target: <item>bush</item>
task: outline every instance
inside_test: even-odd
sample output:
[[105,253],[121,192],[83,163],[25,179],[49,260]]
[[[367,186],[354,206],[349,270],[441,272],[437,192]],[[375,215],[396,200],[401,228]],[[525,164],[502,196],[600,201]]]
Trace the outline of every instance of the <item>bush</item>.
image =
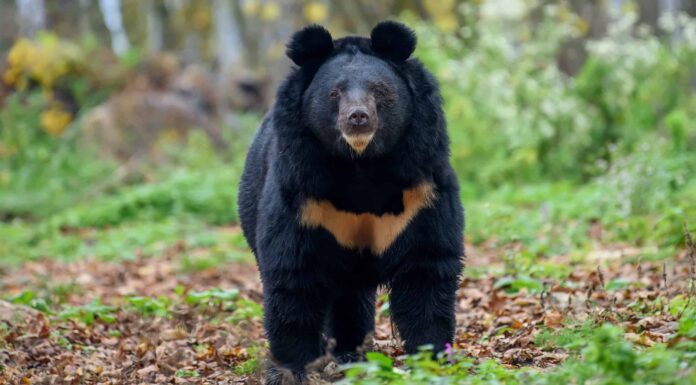
[[41,112],[46,104],[43,97],[38,91],[25,94],[16,94],[6,100],[6,105],[0,111],[0,218],[21,216],[38,217],[47,215],[74,204],[115,170],[114,165],[100,159],[88,150],[78,146],[74,138],[77,133],[76,127],[70,126],[65,135],[55,138],[40,127]]
[[682,39],[659,38],[643,33],[634,33],[634,20],[629,17],[613,24],[609,36],[589,44],[589,58],[575,79],[561,73],[556,64],[557,55],[566,40],[582,32],[582,20],[577,19],[563,6],[548,6],[536,28],[525,19],[531,7],[513,17],[476,11],[472,5],[463,5],[462,10],[466,16],[475,12],[480,18],[475,27],[465,26],[459,33],[462,39],[440,31],[429,23],[414,22],[420,41],[417,54],[440,79],[452,142],[452,160],[459,176],[464,182],[464,195],[480,193],[505,184],[554,180],[586,181],[605,172],[613,165],[615,154],[628,154],[641,151],[639,146],[645,136],[661,138],[669,144],[660,149],[660,156],[678,158],[688,154],[692,159],[696,144],[696,98],[691,87],[696,61],[696,21],[685,17],[672,20],[671,30],[681,30]]
[[209,171],[194,171],[180,170],[167,179],[159,183],[146,184],[125,188],[120,193],[103,197],[86,205],[71,208],[49,220],[51,224],[57,227],[79,228],[86,227],[104,227],[135,220],[155,221],[170,217],[196,216],[212,224],[227,224],[237,222],[236,187],[240,172],[232,167],[224,168],[220,167]]

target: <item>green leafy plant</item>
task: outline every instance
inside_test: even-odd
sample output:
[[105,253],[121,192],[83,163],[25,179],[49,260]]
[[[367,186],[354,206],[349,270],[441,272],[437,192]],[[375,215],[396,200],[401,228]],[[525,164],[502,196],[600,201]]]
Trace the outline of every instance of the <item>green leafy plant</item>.
[[130,306],[133,310],[146,316],[163,317],[167,316],[169,313],[169,308],[171,305],[171,301],[169,298],[162,296],[156,298],[137,296],[127,298],[127,300]]
[[217,306],[229,307],[234,306],[234,302],[239,296],[239,290],[235,288],[226,289],[214,288],[213,289],[197,292],[199,291],[189,291],[184,298],[187,303],[196,305]]
[[234,323],[238,323],[244,320],[251,320],[255,319],[259,320],[263,319],[263,309],[261,305],[249,299],[245,298],[239,298],[235,303],[235,308],[231,316],[226,319]]
[[515,293],[522,289],[527,289],[530,294],[534,294],[539,293],[543,290],[543,283],[536,279],[532,278],[528,276],[520,275],[522,276],[512,277],[509,276],[501,278],[495,283],[494,288],[503,288],[506,292],[511,293]]
[[238,375],[248,376],[258,372],[262,368],[263,364],[264,356],[264,350],[261,346],[253,345],[246,348],[246,352],[249,358],[240,363],[235,365],[233,369],[234,373]]
[[199,373],[196,370],[192,369],[178,369],[175,373],[175,377],[182,378],[194,378],[199,377]]
[[58,315],[59,318],[65,320],[73,320],[81,322],[88,326],[93,325],[96,321],[100,321],[106,324],[114,323],[116,319],[115,316],[116,308],[112,306],[102,304],[99,299],[96,299],[87,305],[79,306],[69,306],[64,308]]
[[14,304],[26,305],[40,311],[45,312],[50,312],[48,300],[47,302],[46,299],[37,296],[36,292],[32,290],[25,290],[9,298],[9,301]]

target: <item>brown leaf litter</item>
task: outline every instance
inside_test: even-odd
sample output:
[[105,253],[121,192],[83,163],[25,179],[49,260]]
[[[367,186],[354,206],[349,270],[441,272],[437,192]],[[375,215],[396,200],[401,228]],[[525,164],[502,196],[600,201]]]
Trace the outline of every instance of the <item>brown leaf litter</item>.
[[[183,301],[177,291],[237,288],[241,297],[261,302],[261,289],[257,271],[252,264],[234,263],[198,272],[181,272],[178,255],[171,253],[162,258],[115,262],[106,262],[90,259],[69,263],[46,260],[29,262],[17,270],[0,277],[4,298],[28,289],[50,291],[52,287],[71,287],[62,296],[63,306],[81,306],[98,299],[116,307],[113,323],[98,318],[92,325],[0,301],[0,384],[260,384],[267,347],[260,318],[248,318],[235,323],[225,319],[231,314],[222,306],[203,307]],[[626,338],[639,345],[650,346],[656,343],[669,342],[676,329],[675,319],[665,307],[677,294],[687,294],[692,265],[686,250],[667,262],[629,263],[612,248],[609,252],[595,251],[590,253],[601,266],[578,265],[564,282],[545,278],[542,293],[531,293],[524,288],[516,292],[494,287],[500,276],[464,277],[458,291],[456,348],[479,360],[493,358],[509,367],[531,366],[544,368],[559,364],[569,355],[564,349],[535,345],[536,336],[544,329],[559,329],[570,323],[591,320],[620,324],[627,332]],[[171,298],[172,304],[167,317],[146,316],[131,310],[123,300],[130,295]],[[372,343],[374,349],[396,357],[404,353],[387,316],[379,314]],[[496,251],[470,248],[470,263],[480,267],[501,263]],[[336,378],[336,365],[322,361],[314,382],[325,383],[325,378]],[[629,282],[611,291],[605,289],[608,282]]]

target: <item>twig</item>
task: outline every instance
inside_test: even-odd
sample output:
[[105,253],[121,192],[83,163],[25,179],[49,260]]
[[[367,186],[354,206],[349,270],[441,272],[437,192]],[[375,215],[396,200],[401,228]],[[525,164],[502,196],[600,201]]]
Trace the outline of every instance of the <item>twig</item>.
[[599,280],[601,285],[601,289],[608,298],[607,305],[608,303],[608,310],[605,306],[604,310],[610,313],[615,313],[613,304],[614,305],[616,301],[616,300],[615,296],[611,293],[606,290],[606,285],[604,275],[600,267],[598,265],[597,267],[597,271]]
[[587,310],[591,312],[592,308],[591,297],[594,291],[594,287],[595,287],[594,283],[589,285],[587,290],[586,295],[585,305]]
[[688,249],[688,255],[690,262],[690,277],[689,288],[687,294],[687,301],[684,306],[678,314],[676,319],[680,319],[686,310],[689,306],[692,298],[693,298],[696,291],[696,246],[690,233],[688,229],[687,223],[685,221],[684,226],[685,242]]
[[543,282],[542,290],[540,294],[540,303],[542,310],[542,312],[545,312],[545,300],[548,293],[547,292],[546,282]]
[[662,286],[657,288],[660,290],[661,294],[660,299],[660,314],[664,314],[665,310],[665,306],[666,304],[664,300],[662,299],[666,298],[667,294],[667,281],[666,264],[667,263],[663,262],[662,279]]

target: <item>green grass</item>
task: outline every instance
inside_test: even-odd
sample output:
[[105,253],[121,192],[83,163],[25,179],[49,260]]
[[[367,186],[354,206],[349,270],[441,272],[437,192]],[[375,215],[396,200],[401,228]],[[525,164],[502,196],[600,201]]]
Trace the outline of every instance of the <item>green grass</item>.
[[580,323],[575,323],[567,324],[561,330],[543,329],[535,338],[534,343],[542,349],[547,349],[562,348],[574,353],[578,353],[587,346],[597,326],[590,320]]
[[233,372],[238,375],[245,376],[249,376],[258,372],[262,368],[264,360],[264,349],[258,346],[250,346],[247,351],[249,358],[238,364],[233,368]]
[[243,321],[263,319],[263,310],[260,304],[249,299],[240,296],[240,290],[236,288],[223,289],[216,287],[201,291],[185,291],[183,287],[178,287],[175,292],[168,296],[149,297],[145,296],[126,296],[115,300],[116,304],[104,304],[101,300],[97,299],[88,304],[80,306],[73,306],[65,304],[55,292],[39,289],[34,290],[28,289],[11,296],[4,296],[0,298],[14,304],[26,306],[50,315],[57,315],[58,319],[78,321],[89,326],[98,320],[104,323],[113,323],[115,313],[119,311],[131,312],[144,317],[170,317],[173,308],[185,305],[203,313],[210,310],[227,312],[225,322],[237,324]]
[[621,200],[612,196],[613,191],[600,184],[576,185],[564,182],[517,186],[505,186],[490,193],[482,198],[464,202],[467,209],[468,228],[467,237],[475,244],[494,239],[499,246],[518,241],[530,252],[537,255],[553,255],[564,254],[591,246],[594,241],[590,237],[590,227],[593,223],[602,224],[604,234],[602,241],[607,243],[626,242],[664,246],[675,246],[683,244],[682,230],[684,223],[696,223],[696,182],[691,181],[660,202],[656,208],[644,213],[625,214],[620,211]]
[[110,324],[115,322],[115,314],[117,308],[113,306],[102,304],[100,300],[95,300],[88,304],[80,306],[68,306],[64,308],[58,313],[58,317],[62,320],[72,320],[84,323],[85,325],[89,326],[93,324],[98,320],[103,323]]
[[571,384],[584,385],[614,385],[669,384],[682,385],[693,384],[696,376],[693,366],[696,362],[696,356],[693,342],[679,343],[669,348],[662,343],[643,350],[626,341],[620,328],[607,324],[596,326],[586,323],[573,328],[553,332],[542,332],[537,338],[537,342],[548,347],[564,347],[575,354],[560,366],[544,371],[529,368],[515,369],[507,368],[491,360],[483,360],[478,364],[474,359],[462,356],[455,350],[436,359],[427,350],[420,354],[404,358],[404,367],[397,368],[392,359],[380,353],[368,353],[367,362],[342,366],[347,377],[338,384],[349,385],[400,385],[439,384],[446,385],[501,384],[514,385],[518,384],[559,385]]
[[175,377],[182,378],[195,378],[199,376],[198,372],[196,370],[188,369],[180,369],[175,372]]
[[240,242],[238,232],[212,225],[198,218],[187,216],[148,220],[126,221],[113,226],[62,229],[48,226],[44,223],[37,224],[17,222],[10,224],[0,224],[0,236],[4,241],[0,246],[0,265],[15,266],[24,261],[47,257],[68,261],[83,257],[92,257],[104,260],[133,259],[139,256],[152,257],[161,256],[168,250],[179,245],[184,245],[186,250],[180,262],[182,270],[201,270],[214,267],[230,261],[249,261],[254,259],[245,244]]

